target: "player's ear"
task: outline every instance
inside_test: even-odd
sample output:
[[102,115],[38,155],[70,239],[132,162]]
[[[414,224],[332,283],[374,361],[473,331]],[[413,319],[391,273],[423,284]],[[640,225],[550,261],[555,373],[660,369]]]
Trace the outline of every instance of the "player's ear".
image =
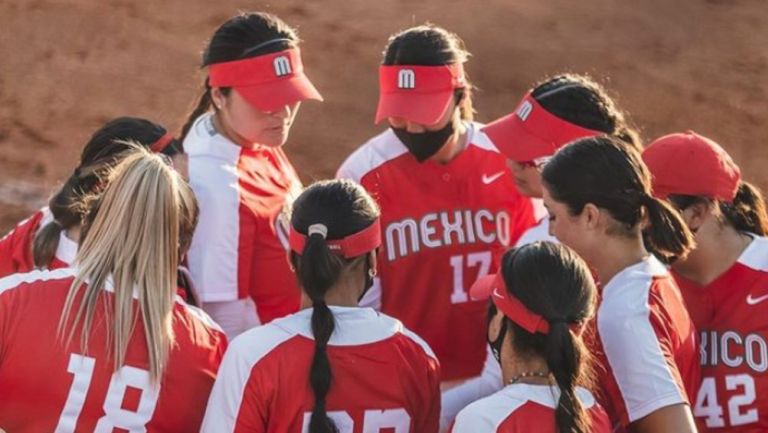
[[597,206],[592,203],[587,203],[584,207],[580,216],[587,229],[594,230],[601,226],[605,224],[601,217],[607,216],[607,212],[602,212]]
[[717,203],[709,201],[697,201],[680,212],[681,215],[684,221],[690,230],[695,233],[713,213],[713,211]]

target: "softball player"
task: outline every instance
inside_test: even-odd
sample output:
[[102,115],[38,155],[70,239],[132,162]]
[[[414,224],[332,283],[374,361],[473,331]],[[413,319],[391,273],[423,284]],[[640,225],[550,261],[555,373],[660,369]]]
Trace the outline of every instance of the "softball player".
[[[541,203],[542,191],[540,171],[544,164],[559,148],[576,139],[606,134],[614,136],[640,148],[638,134],[629,126],[624,113],[620,111],[603,87],[586,76],[570,74],[563,74],[543,81],[524,96],[513,113],[490,123],[483,130],[506,158],[517,189],[520,193],[533,199],[537,223],[523,234],[517,242],[517,247],[537,241],[557,241],[549,233],[549,219]],[[499,390],[503,386],[499,365],[490,357],[487,361],[480,377],[468,381],[443,393],[441,425],[447,426],[459,411],[469,403]]]
[[439,420],[439,367],[435,356],[425,343],[396,320],[368,308],[357,308],[358,301],[369,287],[376,272],[376,249],[381,245],[381,225],[377,206],[363,188],[351,182],[338,180],[316,183],[301,194],[294,204],[290,232],[291,260],[309,307],[297,313],[248,331],[235,339],[226,354],[211,396],[203,425],[202,432],[280,432],[343,433],[393,431],[399,433],[437,433]]
[[456,35],[436,26],[417,26],[390,37],[379,72],[380,96],[375,122],[388,121],[389,128],[360,147],[341,166],[337,177],[352,179],[362,184],[381,205],[384,241],[380,254],[380,279],[363,302],[397,318],[427,341],[440,359],[444,381],[455,381],[479,375],[486,357],[484,330],[485,303],[471,300],[467,290],[476,279],[495,271],[500,254],[534,223],[531,202],[516,191],[503,157],[480,130],[482,125],[472,121],[471,86],[465,75],[464,63],[469,55]]
[[320,95],[304,74],[296,32],[277,17],[266,13],[246,13],[232,18],[217,29],[203,55],[203,66],[208,68],[203,93],[182,130],[184,145],[189,155],[190,182],[200,203],[200,221],[192,243],[188,264],[207,310],[232,337],[253,326],[296,311],[299,307],[299,290],[286,260],[287,240],[287,225],[281,212],[302,187],[299,178],[281,147],[286,141],[301,101],[308,99],[322,100]]
[[471,290],[474,299],[492,299],[495,310],[489,321],[489,338],[496,358],[502,369],[505,387],[491,396],[475,402],[460,412],[452,428],[453,433],[517,433],[528,432],[551,433],[607,433],[612,431],[607,415],[584,385],[588,382],[588,356],[580,335],[586,322],[592,316],[596,293],[595,285],[587,265],[567,247],[549,242],[536,242],[509,251],[503,256],[501,270],[495,275],[485,277],[474,284]]
[[226,344],[225,336],[205,314],[185,303],[175,295],[176,271],[181,253],[178,249],[182,235],[193,232],[197,209],[193,193],[164,160],[145,151],[137,151],[118,165],[101,197],[90,212],[83,230],[85,234],[73,268],[15,274],[0,281],[0,427],[14,433],[37,432],[109,432],[114,431],[191,432],[199,429],[208,395]]
[[768,431],[768,302],[768,238],[768,218],[761,193],[753,186],[741,180],[740,170],[727,153],[714,141],[692,132],[667,135],[652,143],[642,155],[654,178],[653,190],[656,196],[666,199],[680,210],[687,225],[695,235],[696,247],[687,257],[672,263],[672,269],[700,335],[700,348],[703,379],[693,409],[703,432],[754,433]]
[[141,118],[121,117],[110,121],[94,133],[82,150],[79,164],[64,184],[51,198],[47,206],[19,224],[0,240],[0,277],[28,272],[34,269],[53,269],[67,267],[72,263],[76,254],[81,223],[86,208],[83,202],[85,197],[104,187],[103,178],[109,169],[119,161],[122,153],[129,149],[128,140],[145,145],[151,150],[171,157],[175,167],[185,167],[185,162],[181,143],[176,140],[160,125]]
[[668,205],[650,195],[651,185],[650,175],[637,150],[615,138],[605,136],[578,140],[559,150],[543,168],[544,202],[549,211],[550,231],[558,240],[571,247],[590,264],[602,284],[596,319],[596,335],[592,352],[598,357],[598,376],[604,404],[613,421],[636,432],[696,432],[689,405],[695,399],[700,377],[695,329],[685,308],[680,292],[658,256],[668,261],[685,256],[692,246],[691,235],[678,213]]

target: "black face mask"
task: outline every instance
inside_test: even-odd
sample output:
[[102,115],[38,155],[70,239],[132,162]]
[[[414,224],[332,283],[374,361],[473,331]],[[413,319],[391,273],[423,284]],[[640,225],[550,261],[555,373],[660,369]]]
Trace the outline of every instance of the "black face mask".
[[493,355],[497,362],[501,363],[501,351],[504,340],[507,330],[507,322],[506,317],[502,317],[499,332],[495,340],[491,341],[489,338],[488,342],[491,348]]
[[412,133],[403,128],[390,127],[397,137],[405,146],[412,155],[421,163],[428,159],[440,150],[446,143],[448,139],[454,132],[454,126],[452,120],[446,126],[439,130],[435,131],[427,131],[420,133]]

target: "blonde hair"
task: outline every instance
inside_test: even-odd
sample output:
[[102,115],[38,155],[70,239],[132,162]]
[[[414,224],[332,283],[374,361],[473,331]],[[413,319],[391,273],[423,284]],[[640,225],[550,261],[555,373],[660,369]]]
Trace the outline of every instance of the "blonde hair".
[[[193,228],[197,218],[197,206],[193,193],[161,156],[152,154],[139,146],[133,146],[126,157],[109,175],[108,186],[94,202],[84,228],[83,237],[74,265],[79,270],[67,296],[58,329],[60,337],[68,326],[66,344],[70,345],[78,325],[82,322],[81,339],[82,349],[87,353],[89,336],[97,303],[102,299],[107,319],[107,347],[111,346],[116,371],[123,366],[127,350],[138,316],[134,311],[134,296],[137,299],[149,356],[150,376],[156,384],[161,378],[174,341],[172,315],[177,283],[177,270],[180,259],[180,237]],[[114,289],[113,302],[103,302],[102,291]]]

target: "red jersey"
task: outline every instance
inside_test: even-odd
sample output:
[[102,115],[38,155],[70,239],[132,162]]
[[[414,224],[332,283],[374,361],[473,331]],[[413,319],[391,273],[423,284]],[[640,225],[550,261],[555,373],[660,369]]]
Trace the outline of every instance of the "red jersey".
[[496,271],[500,257],[534,221],[531,201],[517,192],[503,155],[499,154],[478,123],[467,123],[467,145],[465,149],[446,165],[429,160],[419,164],[390,129],[373,138],[350,156],[340,168],[338,175],[361,183],[380,205],[383,243],[378,264],[379,280],[369,292],[365,301],[378,295],[381,301],[370,304],[397,318],[428,342],[440,360],[444,381],[480,375],[485,358],[487,301],[472,301],[467,292],[475,280]]
[[700,382],[700,372],[695,328],[687,312],[679,289],[663,264],[653,256],[626,268],[614,276],[602,289],[600,304],[596,315],[597,335],[591,342],[599,380],[601,404],[605,407],[613,422],[626,427],[631,423],[667,406],[693,401]]
[[214,130],[211,113],[206,113],[196,120],[184,142],[184,147],[189,156],[189,170],[190,182],[199,203],[200,211],[199,221],[188,256],[189,269],[198,288],[203,302],[231,301],[250,297],[254,300],[260,322],[264,323],[299,310],[300,294],[295,277],[286,260],[287,242],[287,216],[282,212],[287,204],[301,192],[301,181],[280,147],[257,146],[251,149],[236,145]]
[[[326,349],[333,378],[326,402],[328,416],[334,421],[340,433],[353,433],[391,431],[399,433],[438,433],[440,399],[438,362],[427,345],[396,320],[367,308],[331,307],[336,326]],[[235,339],[227,352],[212,392],[201,431],[207,433],[306,433],[315,400],[309,381],[310,367],[315,348],[311,325],[312,308],[245,332]]]
[[[173,329],[176,338],[160,386],[151,383],[143,322],[139,320],[130,341],[124,366],[116,372],[108,350],[105,310],[101,301],[97,302],[87,352],[81,350],[80,329],[76,329],[71,347],[66,348],[56,333],[66,296],[74,279],[76,270],[70,268],[17,274],[0,280],[0,404],[0,428],[14,433],[37,432],[111,432],[116,429],[124,431],[171,432],[190,432],[199,429],[208,396],[227,342],[224,335],[205,314],[178,299],[173,310]],[[113,294],[109,284],[100,295],[107,304],[111,301]]]
[[[21,222],[0,240],[0,278],[17,273],[25,273],[35,269],[32,249],[35,236],[39,229],[54,219],[48,208],[44,208],[27,219]],[[76,242],[69,239],[62,230],[54,259],[48,264],[47,269],[54,269],[68,267],[74,260],[78,246]]]
[[[555,410],[559,401],[560,392],[558,386],[522,384],[509,385],[492,395],[470,404],[457,415],[454,425],[450,429],[450,433],[556,433]],[[591,421],[590,433],[610,433],[612,429],[607,415],[589,391],[583,388],[576,388],[576,394]]]
[[680,276],[675,275],[696,325],[700,332],[700,357],[703,378],[694,407],[694,414],[702,427],[701,431],[739,433],[754,433],[768,431],[768,337],[768,238],[756,236],[734,265],[707,286],[702,287]]

